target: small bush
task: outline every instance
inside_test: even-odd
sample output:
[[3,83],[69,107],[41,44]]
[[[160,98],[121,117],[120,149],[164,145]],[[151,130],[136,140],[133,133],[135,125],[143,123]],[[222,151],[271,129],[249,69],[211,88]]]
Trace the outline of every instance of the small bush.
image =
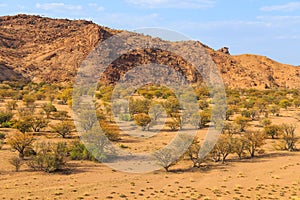
[[23,160],[18,157],[14,157],[10,159],[9,162],[9,163],[15,167],[15,171],[18,172],[20,168],[23,164]]
[[119,116],[119,120],[124,121],[132,121],[133,120],[130,114],[120,114]]
[[0,124],[2,128],[4,126],[2,125],[10,121],[13,117],[13,116],[12,112],[2,111],[0,111]]
[[90,160],[95,161],[95,159],[91,154],[86,148],[84,144],[83,144],[78,141],[76,141],[76,143],[75,141],[69,150],[70,156],[72,160]]
[[1,127],[4,128],[12,128],[14,124],[13,122],[5,122],[1,124]]
[[0,133],[0,140],[4,140],[6,137],[6,135],[2,133]]
[[48,172],[49,173],[57,171],[62,169],[66,162],[67,152],[67,148],[66,143],[61,142],[59,143],[45,143],[37,144],[35,152],[37,152],[36,153],[28,163],[28,166],[35,170]]

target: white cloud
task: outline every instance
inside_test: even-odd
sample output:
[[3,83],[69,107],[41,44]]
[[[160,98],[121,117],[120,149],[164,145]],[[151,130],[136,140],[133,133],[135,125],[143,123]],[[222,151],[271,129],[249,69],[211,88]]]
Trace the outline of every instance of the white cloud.
[[170,8],[189,9],[199,9],[210,8],[215,6],[215,1],[213,0],[184,0],[186,1],[178,0],[125,0],[129,3],[138,6],[148,8]]
[[62,10],[81,10],[83,9],[82,6],[78,5],[74,5],[61,3],[47,3],[43,4],[37,3],[36,6],[36,8],[45,10],[49,11],[47,10],[55,10],[53,11]]
[[291,11],[299,10],[300,8],[300,2],[292,2],[285,4],[281,5],[265,6],[260,9],[262,11],[270,12],[273,11],[292,12]]
[[104,11],[105,10],[103,6],[99,6],[98,4],[94,3],[89,3],[88,6],[94,8],[98,11]]
[[257,20],[261,21],[270,26],[275,27],[288,27],[292,28],[295,25],[299,26],[300,24],[300,16],[259,16],[258,15]]

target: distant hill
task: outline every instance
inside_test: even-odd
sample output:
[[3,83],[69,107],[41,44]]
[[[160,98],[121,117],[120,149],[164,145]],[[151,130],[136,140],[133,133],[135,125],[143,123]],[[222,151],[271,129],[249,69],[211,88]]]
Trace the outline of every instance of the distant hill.
[[[0,81],[11,80],[24,80],[36,82],[63,83],[69,83],[73,81],[79,66],[96,45],[120,31],[97,25],[90,21],[61,19],[54,19],[37,16],[25,15],[17,15],[0,17]],[[235,56],[230,55],[226,48],[216,51],[199,42],[198,44],[204,46],[211,56],[217,65],[224,82],[226,86],[236,88],[247,88],[251,87],[261,89],[278,87],[289,88],[300,88],[300,69],[294,66],[282,64],[263,56],[253,55],[248,54]],[[104,78],[107,83],[112,83],[116,81],[130,69],[134,67],[133,64],[142,64],[153,61],[153,57],[154,53],[159,63],[170,65],[187,76],[190,81],[195,82],[201,81],[201,77],[187,63],[183,61],[178,66],[178,57],[169,53],[157,50],[147,49],[149,50],[126,54],[112,64],[107,70]]]

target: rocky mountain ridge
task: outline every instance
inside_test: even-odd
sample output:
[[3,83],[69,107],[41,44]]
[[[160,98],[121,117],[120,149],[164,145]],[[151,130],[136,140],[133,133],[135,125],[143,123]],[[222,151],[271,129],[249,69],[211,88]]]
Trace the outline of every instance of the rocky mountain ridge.
[[[80,20],[54,19],[37,16],[25,15],[17,15],[0,17],[0,81],[8,81],[23,80],[36,82],[63,83],[73,83],[78,68],[89,53],[93,50],[96,45],[121,31],[101,26],[89,21]],[[300,69],[294,66],[282,64],[263,56],[249,54],[233,56],[229,54],[228,48],[223,48],[216,51],[200,43],[210,55],[216,64],[226,86],[236,88],[253,88],[262,89],[278,87],[287,88],[300,88]],[[171,65],[176,70],[186,75],[190,81],[195,82],[201,81],[200,75],[186,62],[180,58],[167,52],[155,49],[146,49],[126,54],[114,62],[107,70],[104,79],[107,83],[114,83],[129,70],[135,65],[153,62],[154,54],[157,59],[158,63]]]

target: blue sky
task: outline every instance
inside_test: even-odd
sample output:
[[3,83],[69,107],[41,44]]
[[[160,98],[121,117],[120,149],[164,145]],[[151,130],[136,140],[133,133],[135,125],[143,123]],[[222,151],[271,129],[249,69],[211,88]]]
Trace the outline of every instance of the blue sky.
[[18,0],[0,0],[0,15],[11,15],[22,13],[41,15],[58,18],[81,19],[87,19],[112,28],[132,30],[143,27],[157,27],[169,29],[179,32],[193,39],[198,40],[216,49],[225,46],[230,47],[231,54],[239,54],[248,53],[264,55],[281,62],[296,65],[300,65],[300,1],[268,0],[190,0],[183,1],[177,0],[115,0],[87,0],[83,1],[75,0],[71,1],[59,0],[34,0],[30,1]]

